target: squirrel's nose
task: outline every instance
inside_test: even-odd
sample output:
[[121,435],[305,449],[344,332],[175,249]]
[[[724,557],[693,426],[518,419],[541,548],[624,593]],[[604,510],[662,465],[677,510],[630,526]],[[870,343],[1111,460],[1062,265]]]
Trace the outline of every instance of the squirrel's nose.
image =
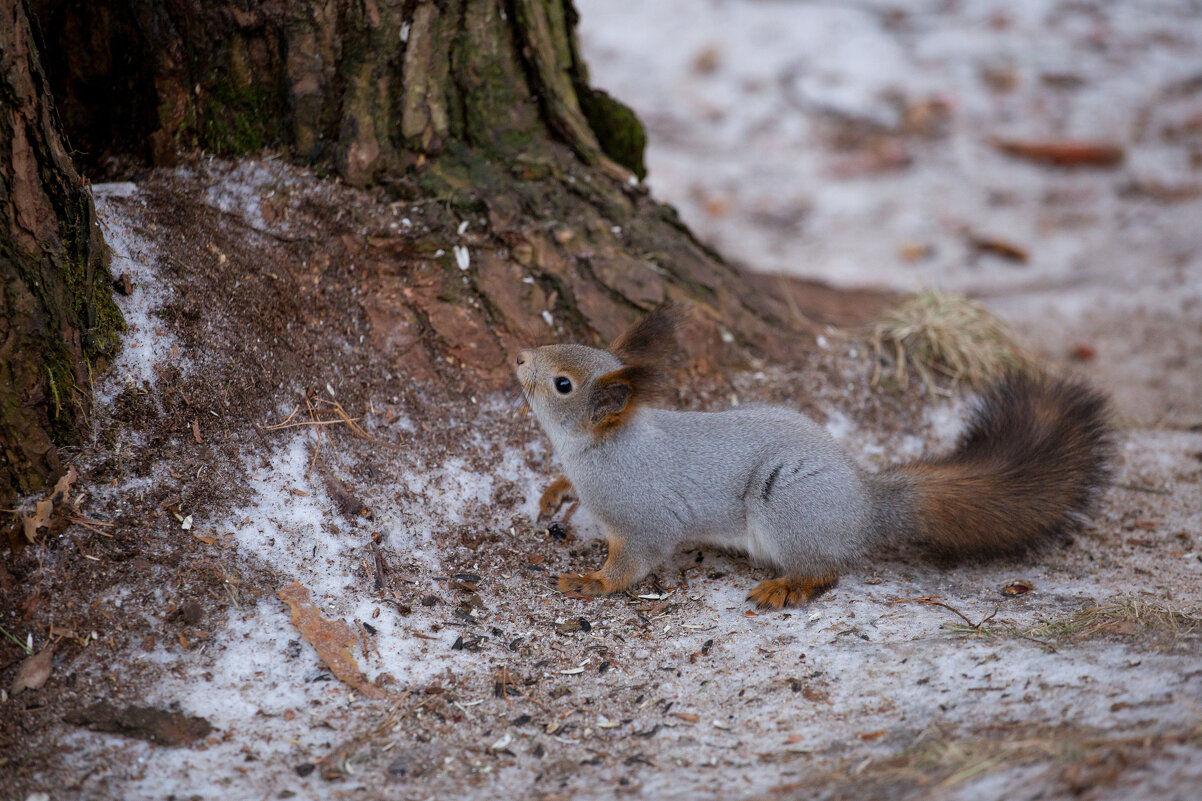
[[516,359],[516,364],[520,366],[526,363],[529,359],[529,355],[528,351],[524,350],[518,353]]

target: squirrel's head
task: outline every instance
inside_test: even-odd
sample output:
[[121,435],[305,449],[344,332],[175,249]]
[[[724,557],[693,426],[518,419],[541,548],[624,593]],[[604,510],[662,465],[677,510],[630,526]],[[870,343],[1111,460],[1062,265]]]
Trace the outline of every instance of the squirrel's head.
[[682,316],[680,307],[670,303],[644,317],[616,339],[607,350],[578,345],[550,345],[522,351],[516,357],[516,372],[530,406],[539,422],[557,447],[572,440],[593,439],[621,426],[637,406],[653,400],[662,393],[667,375],[664,362],[674,343],[674,335]]

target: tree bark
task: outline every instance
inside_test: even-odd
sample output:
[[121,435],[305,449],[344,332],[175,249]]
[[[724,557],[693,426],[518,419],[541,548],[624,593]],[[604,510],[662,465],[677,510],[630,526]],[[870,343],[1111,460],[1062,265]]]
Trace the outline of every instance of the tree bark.
[[10,507],[15,494],[37,491],[60,472],[63,466],[55,445],[71,442],[87,424],[91,401],[90,380],[115,350],[124,321],[112,300],[105,247],[95,219],[91,198],[69,159],[22,1],[0,0],[0,506]]

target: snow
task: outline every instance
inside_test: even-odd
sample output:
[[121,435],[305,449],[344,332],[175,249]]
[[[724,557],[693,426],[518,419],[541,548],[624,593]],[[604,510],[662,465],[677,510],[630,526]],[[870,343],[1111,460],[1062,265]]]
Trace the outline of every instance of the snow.
[[158,318],[157,312],[170,301],[170,293],[158,277],[157,252],[143,231],[137,230],[124,209],[123,202],[137,202],[135,184],[98,184],[102,188],[95,198],[97,217],[111,252],[111,273],[116,279],[124,275],[131,279],[133,291],[128,297],[116,291],[113,296],[126,321],[129,330],[123,335],[121,350],[107,372],[95,382],[96,403],[107,403],[126,387],[154,386],[157,381],[156,366],[167,362],[178,349],[178,340]]

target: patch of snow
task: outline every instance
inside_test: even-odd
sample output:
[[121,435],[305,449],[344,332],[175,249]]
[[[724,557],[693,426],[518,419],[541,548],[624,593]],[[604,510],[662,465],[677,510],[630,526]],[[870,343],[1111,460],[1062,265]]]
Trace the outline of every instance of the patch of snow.
[[856,430],[856,425],[854,421],[846,415],[838,411],[828,411],[825,426],[828,433],[837,440],[845,440],[852,431]]
[[224,162],[206,165],[212,181],[205,197],[205,202],[214,208],[244,218],[252,227],[263,230],[269,227],[262,213],[263,200],[273,190],[278,177],[260,161],[247,159],[231,163]]
[[156,250],[127,211],[123,203],[132,202],[126,195],[111,193],[96,197],[95,204],[98,220],[111,253],[111,272],[114,277],[129,276],[133,291],[128,297],[114,291],[113,297],[125,318],[128,328],[121,338],[121,349],[109,369],[95,384],[95,400],[98,405],[108,404],[125,387],[155,386],[157,379],[157,366],[166,362],[178,351],[178,340],[158,318],[157,311],[170,301],[170,290],[166,289],[158,275]]

